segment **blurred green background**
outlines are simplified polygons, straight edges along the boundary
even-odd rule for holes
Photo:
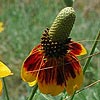
[[[20,70],[23,62],[33,47],[39,43],[42,32],[48,27],[49,28],[58,13],[62,8],[66,7],[66,0],[0,0],[0,21],[5,23],[4,24],[5,30],[1,33],[0,34],[0,60],[4,62],[7,66],[8,65],[14,74],[15,75],[6,78],[7,85],[10,98],[10,100],[23,100],[27,97],[30,92],[31,88],[25,83],[21,80],[20,74]],[[76,11],[76,16],[77,16],[73,29],[71,33],[71,37],[76,41],[80,41],[86,48],[89,53],[91,50],[94,38],[96,37],[96,35],[100,29],[100,0],[76,0],[73,6]],[[85,86],[95,81],[100,79],[100,55],[94,55],[90,63],[89,67],[86,73],[85,78],[84,84]],[[96,85],[82,92],[75,96],[75,100],[100,100],[100,84],[96,84]],[[67,99],[63,99],[66,95],[62,93],[56,97],[47,96],[42,94],[40,94],[39,90],[38,90],[33,100],[65,100]],[[96,52],[100,52],[100,43],[99,41],[95,51]],[[86,59],[81,61],[82,66],[83,66]],[[4,100],[2,95],[0,99],[0,100]],[[78,58],[81,59],[82,57]]]

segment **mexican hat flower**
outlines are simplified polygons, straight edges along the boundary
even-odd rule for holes
[[[4,29],[3,24],[3,22],[0,22],[0,31],[1,33]]]
[[[10,70],[5,64],[0,61],[0,78],[1,78],[6,77],[13,74]],[[0,79],[0,96],[2,93],[3,84],[2,86],[2,80]]]
[[[45,94],[50,94],[54,96],[58,95],[60,93],[65,90],[66,90],[69,95],[72,95],[76,90],[80,89],[81,86],[83,82],[83,74],[81,66],[77,56],[86,54],[86,51],[82,44],[75,42],[69,37],[71,31],[75,20],[75,12],[73,8],[72,7],[69,7],[62,9],[58,15],[57,16],[49,30],[48,28],[44,31],[42,35],[40,44],[33,48],[29,55],[25,60],[23,63],[21,71],[21,75],[22,79],[30,85],[33,86],[37,83],[40,91]]]

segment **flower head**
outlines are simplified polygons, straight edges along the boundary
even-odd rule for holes
[[[0,22],[0,31],[1,33],[4,29],[3,24],[4,23]]]
[[[66,89],[67,93],[71,95],[73,94],[73,92],[80,88],[83,82],[83,75],[81,66],[79,61],[76,56],[86,54],[86,51],[82,44],[77,43],[71,40],[71,38],[69,38],[69,32],[70,32],[73,25],[72,24],[74,20],[72,18],[72,21],[70,17],[74,18],[72,13],[70,12],[70,14],[67,12],[67,17],[65,16],[63,19],[59,18],[64,15],[62,15],[63,13],[61,12],[60,11],[60,15],[61,16],[56,18],[59,20],[63,20],[62,21],[58,21],[56,25],[56,22],[55,20],[54,22],[50,29],[51,30],[47,29],[43,32],[41,39],[41,43],[34,48],[33,49],[29,55],[25,60],[22,67],[21,72],[21,76],[24,81],[28,82],[31,86],[37,83],[38,83],[38,86],[41,92],[45,94],[50,94],[54,96],[59,94],[60,93],[65,89]],[[65,31],[66,31],[65,23],[63,22],[69,21],[68,18],[70,18],[71,21],[71,23],[66,35]],[[67,11],[72,10],[71,11],[74,9],[68,7]],[[57,28],[56,27],[58,24]],[[65,12],[64,13],[66,15]],[[60,24],[58,23],[60,22]],[[64,29],[63,27],[64,25]]]
[[[0,78],[1,78],[14,74],[12,73],[11,73],[10,69],[3,63],[0,61]],[[2,92],[2,86],[3,88],[2,84],[2,80],[0,80],[0,96]]]

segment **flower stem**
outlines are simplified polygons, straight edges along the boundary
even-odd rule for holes
[[[94,42],[90,53],[88,54],[91,55],[94,53],[94,52],[99,39],[100,39],[100,31],[99,31],[96,37]],[[83,73],[84,75],[87,69],[89,64],[92,57],[92,56],[88,58],[84,66]]]
[[[74,0],[64,0],[65,3],[67,7],[72,7],[73,5]]]
[[[74,100],[73,99],[76,93],[76,91],[75,91],[70,100]]]
[[[9,97],[6,84],[4,77],[2,80],[3,80],[4,87],[6,98],[6,100],[9,100]]]
[[[30,95],[27,100],[32,100],[32,99],[34,96],[37,90],[38,86],[37,84],[36,84],[33,89]]]

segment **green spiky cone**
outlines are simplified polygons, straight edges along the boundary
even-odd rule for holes
[[[62,9],[59,14],[58,14],[51,27],[50,28],[49,33],[48,33],[50,37],[51,40],[54,41],[64,42],[64,40],[66,40],[69,36],[73,26],[75,19],[76,15],[75,17],[75,12],[73,8],[71,7],[67,7],[63,9]]]

